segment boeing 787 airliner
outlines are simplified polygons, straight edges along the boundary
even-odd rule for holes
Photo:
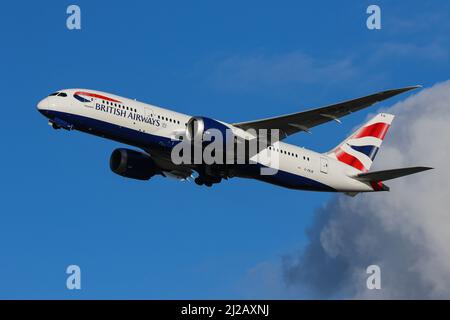
[[[342,117],[399,94],[420,87],[412,86],[398,89],[384,91],[367,96],[315,109],[264,119],[230,124],[203,116],[191,116],[100,91],[84,89],[69,89],[57,91],[40,101],[37,106],[39,112],[49,119],[49,124],[55,129],[77,130],[117,141],[141,149],[137,150],[119,148],[113,151],[110,158],[110,167],[113,172],[128,178],[147,180],[156,175],[186,180],[196,175],[195,184],[209,186],[233,177],[251,178],[293,189],[317,191],[343,192],[352,196],[360,192],[385,191],[389,190],[384,181],[430,169],[429,167],[412,167],[379,171],[368,171],[393,120],[395,115],[379,113],[341,143],[328,152],[320,153],[282,142],[287,137],[300,131],[309,132],[312,127],[331,121],[339,122]],[[246,155],[244,161],[219,161],[212,163],[205,161],[174,161],[174,149],[181,144],[193,143],[200,137],[202,151],[214,143],[214,139],[205,139],[214,131],[222,132],[227,138],[229,131],[233,136],[233,152],[240,143],[246,146],[248,142],[256,141],[258,146],[255,152],[251,152],[249,147],[245,147]],[[263,173],[262,169],[273,169],[272,174]],[[222,149],[224,155],[230,149]]]

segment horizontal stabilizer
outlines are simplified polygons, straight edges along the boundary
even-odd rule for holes
[[[384,181],[397,178],[404,176],[409,175],[428,170],[434,169],[430,167],[409,167],[407,168],[393,169],[387,170],[377,171],[358,174],[354,178],[360,181],[369,182],[377,182]]]

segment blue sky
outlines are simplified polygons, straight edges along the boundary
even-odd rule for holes
[[[36,103],[50,92],[63,88],[77,87],[92,88],[171,108],[189,114],[210,116],[224,121],[235,122],[267,117],[331,103],[390,88],[419,84],[426,86],[449,79],[449,1],[376,1],[382,10],[382,30],[370,32],[366,27],[366,8],[373,1],[318,1],[314,2],[286,1],[277,4],[267,1],[194,1],[141,2],[76,1],[82,12],[82,31],[69,31],[65,25],[67,1],[38,1],[24,5],[12,2],[3,4],[0,22],[0,36],[2,40],[0,83],[3,90],[2,156],[0,162],[2,169],[0,231],[0,298],[237,298],[305,297],[302,293],[285,290],[276,270],[284,255],[303,248],[307,241],[306,233],[315,213],[332,195],[287,190],[253,181],[233,179],[209,189],[158,177],[146,182],[128,180],[111,173],[108,166],[109,156],[117,143],[75,132],[53,131],[35,108]],[[340,142],[353,127],[364,120],[375,108],[345,118],[341,126],[334,123],[314,129],[312,135],[300,134],[288,140],[293,143],[324,152]],[[65,268],[71,264],[80,265],[82,272],[82,290],[76,292],[65,289]],[[399,98],[380,105],[392,105]]]

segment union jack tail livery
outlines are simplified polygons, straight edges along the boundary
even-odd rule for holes
[[[384,113],[380,113],[373,118],[326,155],[335,158],[339,161],[344,163],[362,172],[367,172],[370,168],[388,130],[394,118],[394,115]]]

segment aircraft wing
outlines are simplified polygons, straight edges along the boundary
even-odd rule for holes
[[[175,179],[185,180],[192,176],[193,172],[192,168],[188,165],[175,165],[171,160],[171,156],[170,152],[161,152],[160,150],[152,149],[153,150],[148,149],[144,149],[151,157],[155,164],[161,171],[164,176],[168,177],[177,178]]]
[[[331,121],[335,121],[340,122],[340,118],[349,114],[366,108],[376,103],[392,97],[401,93],[421,87],[422,86],[411,86],[407,87],[379,92],[368,96],[342,102],[315,109],[280,116],[276,117],[246,122],[235,123],[234,126],[244,129],[244,130],[253,129],[257,130],[262,129],[279,129],[279,140],[282,140],[288,136],[301,131],[309,132],[309,129],[318,125]]]

